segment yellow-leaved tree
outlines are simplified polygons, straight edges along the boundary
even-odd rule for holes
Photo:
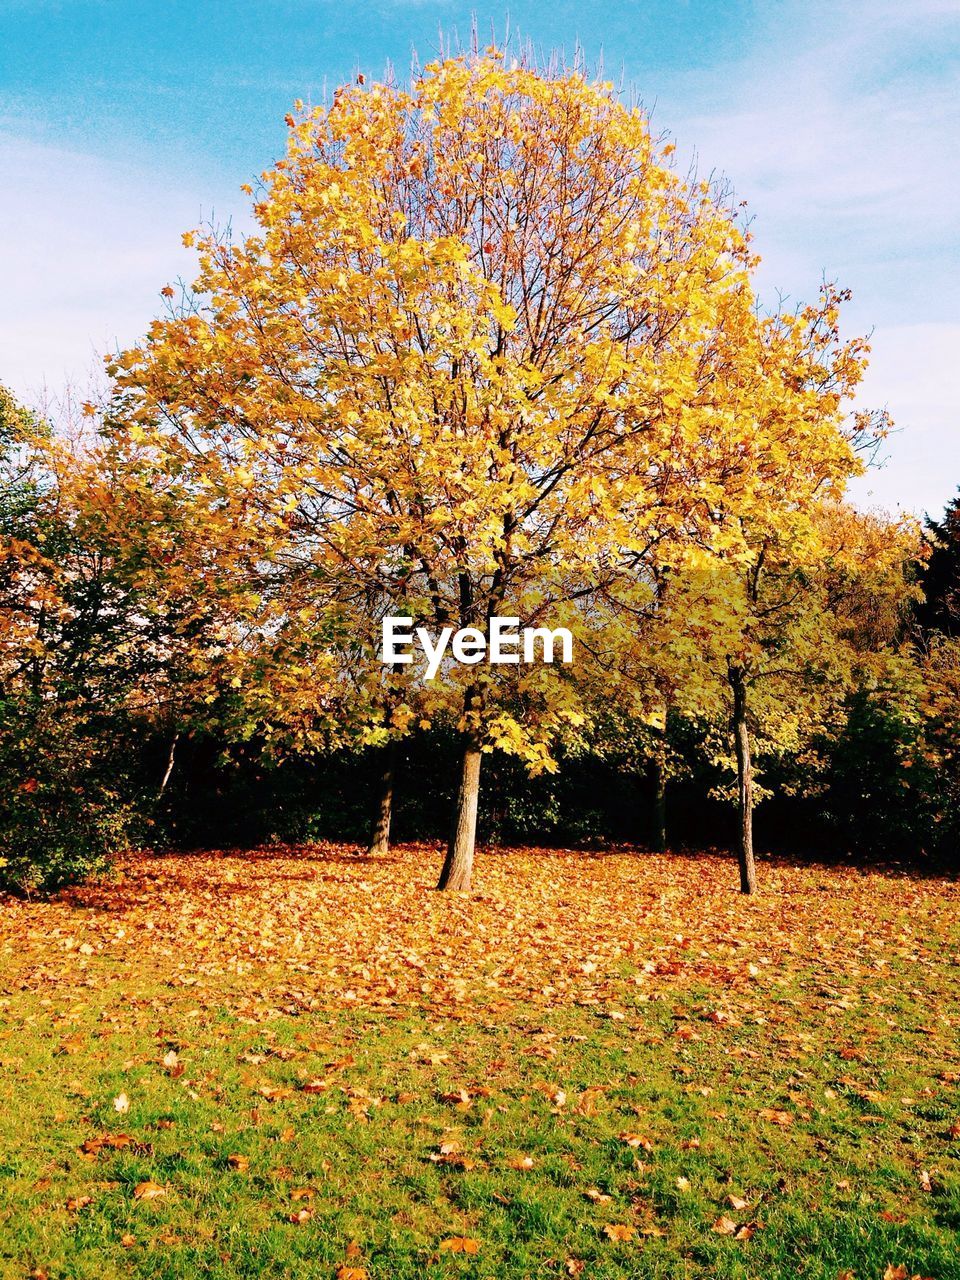
[[[356,717],[357,732],[390,736],[441,716],[455,721],[461,740],[461,782],[440,887],[467,889],[471,879],[482,752],[502,748],[549,769],[551,744],[582,721],[581,693],[566,668],[452,666],[427,683],[418,664],[391,671],[387,690],[378,654],[380,618],[391,611],[426,627],[487,628],[496,615],[593,628],[590,597],[689,549],[734,551],[743,542],[734,514],[763,506],[769,474],[789,474],[792,445],[806,441],[804,467],[830,471],[850,450],[836,426],[839,391],[817,387],[793,329],[760,320],[751,288],[750,246],[722,192],[673,171],[643,112],[575,70],[542,72],[492,52],[433,63],[406,88],[388,82],[342,88],[327,106],[290,116],[287,154],[265,175],[253,207],[258,229],[239,242],[210,229],[185,237],[199,248],[200,272],[191,290],[118,363],[114,420],[154,469],[172,477],[207,514],[211,576],[241,578],[273,620],[260,633],[282,632],[294,649],[339,654],[343,715]],[[837,350],[835,381],[845,385],[856,356]]]

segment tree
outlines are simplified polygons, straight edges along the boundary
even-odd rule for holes
[[[756,801],[754,737],[766,754],[796,753],[807,742],[843,722],[847,695],[898,650],[912,593],[905,579],[908,562],[916,553],[915,531],[909,522],[897,523],[857,512],[845,504],[819,503],[801,512],[803,526],[795,520],[788,540],[776,539],[769,532],[754,545],[752,557],[744,562],[741,571],[724,578],[723,597],[731,609],[727,634],[732,641],[723,656],[737,775],[738,853],[742,893],[753,893],[757,886],[753,842],[753,812]]]
[[[931,843],[947,855],[954,869],[958,866],[960,845],[960,698],[960,638],[936,635],[923,655],[921,707],[923,728],[922,747],[924,762],[933,775],[934,829],[930,834]]]
[[[918,621],[924,633],[937,632],[952,636],[960,635],[960,495],[949,502],[940,522],[929,517],[926,522],[926,538],[928,554],[920,576],[924,598],[917,608]]]
[[[87,527],[70,501],[71,488],[62,469],[65,454],[46,421],[18,406],[8,392],[0,386],[0,784],[6,798],[0,818],[0,881],[20,891],[51,888],[99,868],[128,835],[131,812],[123,786],[119,752],[110,753],[99,730],[116,712],[141,663],[141,655],[129,645],[135,631],[129,608],[133,595],[129,576],[112,564],[101,540]]]
[[[173,768],[175,746],[180,734],[216,726],[242,733],[255,711],[238,697],[239,672],[254,663],[269,671],[270,650],[248,645],[250,610],[233,594],[226,609],[222,593],[203,592],[196,565],[206,534],[192,517],[199,513],[138,466],[136,454],[117,449],[95,421],[50,423],[17,407],[5,392],[0,404],[0,773],[9,796],[0,830],[5,880],[21,889],[50,888],[99,866],[126,840],[146,830]],[[140,772],[140,740],[164,734],[170,743],[163,773],[151,778]]]
[[[839,404],[859,368],[859,349],[833,344],[834,298],[796,317],[759,318],[749,280],[754,258],[725,193],[670,169],[670,147],[652,139],[644,114],[576,71],[542,73],[492,52],[432,64],[407,89],[380,83],[340,89],[329,106],[289,117],[288,153],[266,176],[254,208],[259,230],[238,244],[212,229],[185,237],[200,249],[199,279],[140,346],[118,359],[115,421],[208,512],[211,576],[245,582],[293,644],[332,661],[323,677],[352,695],[338,704],[355,734],[383,736],[438,717],[457,724],[461,746],[461,783],[440,887],[469,887],[482,754],[497,748],[519,754],[534,769],[552,767],[551,746],[584,720],[578,684],[562,669],[452,667],[431,683],[414,667],[393,675],[391,696],[384,701],[378,629],[383,612],[400,612],[422,626],[488,629],[493,616],[594,625],[587,601],[619,580],[651,572],[680,545],[733,547],[740,536],[734,515],[771,505],[767,484],[791,476],[791,447],[802,441],[801,488],[815,472],[827,486],[849,463],[849,443],[838,428]]]

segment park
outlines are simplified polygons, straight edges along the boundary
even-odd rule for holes
[[[272,1277],[693,1280],[960,1280],[960,450],[939,459],[942,510],[867,502],[860,488],[896,432],[885,398],[864,402],[872,345],[844,285],[815,276],[805,301],[770,292],[745,209],[728,180],[677,162],[675,145],[630,94],[583,59],[474,40],[398,75],[353,73],[318,103],[295,104],[271,166],[243,188],[243,213],[185,231],[190,278],[156,278],[156,313],[108,353],[90,393],[42,403],[0,384],[0,1274],[42,1280]]]

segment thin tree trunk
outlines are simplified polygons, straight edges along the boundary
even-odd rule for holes
[[[729,672],[734,704],[732,725],[734,733],[738,775],[738,856],[740,871],[741,893],[753,894],[757,888],[753,844],[752,822],[753,810],[753,775],[749,729],[747,721],[747,686],[743,669],[734,668]]]
[[[474,856],[477,821],[481,759],[480,743],[474,735],[464,737],[461,779],[457,798],[452,830],[444,863],[437,888],[441,890],[469,891]]]
[[[373,819],[367,853],[369,857],[385,857],[389,851],[389,842],[392,814],[397,752],[396,739],[391,739],[384,749],[383,768],[380,779],[378,797]]]
[[[667,848],[667,785],[666,772],[662,758],[658,755],[654,760],[653,766],[655,786],[654,809],[654,847],[657,852],[665,852]]]
[[[156,799],[157,804],[162,800],[164,795],[175,764],[175,756],[180,734],[177,732],[172,738],[169,750],[166,768],[162,778]]]

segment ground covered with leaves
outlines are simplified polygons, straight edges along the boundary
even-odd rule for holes
[[[473,897],[436,894],[437,847],[409,846],[374,862],[345,846],[129,859],[113,880],[44,902],[4,901],[0,913],[0,1275],[15,1277],[369,1277],[625,1277],[862,1280],[960,1277],[960,928],[957,885],[943,879],[848,867],[764,863],[760,897],[742,900],[727,857],[524,850],[480,855]]]

